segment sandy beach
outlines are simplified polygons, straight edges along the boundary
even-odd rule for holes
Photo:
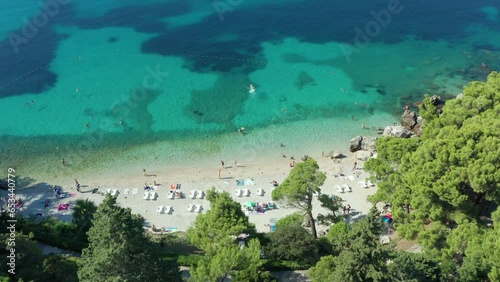
[[[32,183],[18,183],[17,187],[26,187],[16,190],[16,196],[24,201],[20,214],[25,215],[52,216],[65,220],[71,220],[71,208],[78,199],[88,199],[100,204],[107,189],[118,191],[117,201],[119,205],[131,208],[132,212],[143,215],[147,227],[153,226],[185,232],[192,224],[199,213],[187,211],[189,205],[202,205],[202,214],[210,208],[208,201],[204,198],[190,199],[190,191],[206,191],[213,187],[230,193],[235,200],[243,205],[248,202],[263,203],[272,202],[271,195],[273,187],[270,181],[275,180],[280,183],[287,177],[291,169],[289,157],[285,158],[265,156],[267,160],[255,159],[250,164],[240,160],[235,166],[234,161],[225,160],[225,168],[215,162],[209,165],[200,161],[198,166],[160,167],[147,169],[146,176],[138,166],[129,166],[77,179],[81,186],[82,194],[76,191],[74,179],[69,178],[65,179],[55,178],[40,179]],[[317,160],[321,170],[328,176],[322,188],[322,194],[341,196],[352,208],[350,220],[354,220],[361,215],[366,214],[372,205],[367,202],[367,196],[375,192],[376,187],[363,188],[357,183],[370,176],[363,170],[363,162],[355,159],[353,153],[338,149],[346,156],[339,160],[321,157],[321,153],[309,156]],[[268,232],[271,219],[279,219],[296,211],[277,202],[277,208],[263,213],[249,212],[249,218],[259,232]],[[169,199],[168,195],[172,185],[180,184],[180,190],[186,197],[179,199]],[[154,200],[143,200],[145,184],[152,187],[157,183],[156,189],[152,190],[158,194]],[[60,186],[69,197],[57,199],[52,190],[53,185]],[[255,179],[255,185],[238,186],[235,181],[250,178]],[[347,184],[352,188],[352,192],[339,193],[335,186]],[[174,210],[169,214],[156,212],[158,206],[170,206]],[[249,196],[238,197],[234,192],[238,189],[249,189]],[[319,201],[315,201],[313,215],[327,212],[320,207]],[[59,204],[69,204],[69,210],[58,211]],[[317,231],[326,230],[327,226],[317,225]],[[262,196],[256,194],[259,188],[265,192]],[[7,198],[7,192],[2,190],[2,199]],[[45,200],[50,200],[50,206],[44,207]],[[95,188],[99,189],[97,194],[89,192]],[[335,177],[340,170],[345,176]],[[357,169],[353,170],[354,162],[358,162]],[[300,156],[295,155],[296,161],[300,161]],[[137,193],[133,194],[133,189],[137,189]]]

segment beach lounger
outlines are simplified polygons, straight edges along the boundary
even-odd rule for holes
[[[250,196],[251,192],[249,189],[243,189],[243,196],[247,197]]]
[[[138,193],[138,189],[136,188],[135,187],[132,191],[132,195],[136,195]]]
[[[241,197],[243,195],[243,191],[240,189],[236,189],[235,192],[235,196],[237,197]]]
[[[173,212],[173,208],[170,206],[165,206],[165,213],[167,214],[171,214]]]
[[[162,212],[163,214],[164,207],[162,206],[158,206],[157,208],[157,212],[161,214]]]
[[[187,208],[188,213],[189,212],[193,212],[195,208],[195,205],[189,204]]]
[[[204,191],[200,190],[198,190],[196,191],[198,199],[203,199],[204,197]]]
[[[168,194],[168,198],[170,199],[174,199],[175,197],[175,192],[171,190],[170,190]]]
[[[152,200],[156,200],[156,196],[157,196],[156,192],[152,191],[150,192],[149,193],[149,199]]]
[[[112,189],[111,192],[112,197],[113,196],[117,196],[118,194],[118,190],[116,189]]]
[[[359,184],[361,188],[368,188],[368,186],[365,181],[359,181],[358,184]]]
[[[145,200],[149,200],[149,192],[144,192],[143,200],[144,199]]]
[[[342,186],[341,186],[344,190],[345,191],[352,192],[352,188],[348,185],[346,184],[342,184]]]
[[[335,185],[335,189],[336,188],[338,193],[344,193],[344,189],[339,185]]]
[[[203,209],[203,206],[201,205],[196,205],[195,212],[197,213],[201,213]]]
[[[259,187],[256,191],[256,194],[259,196],[263,196],[264,194],[264,190],[260,188]]]
[[[354,181],[354,176],[350,175],[348,176],[347,177],[349,181]]]
[[[374,184],[369,180],[367,180],[366,183],[368,186],[375,186],[375,184]]]
[[[189,198],[194,199],[196,198],[196,194],[197,194],[195,190],[191,190],[189,193]]]
[[[125,189],[124,191],[124,195],[129,195],[130,191],[130,189]]]
[[[106,189],[106,193],[109,194],[111,194],[111,189]]]

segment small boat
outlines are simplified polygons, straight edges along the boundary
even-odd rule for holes
[[[249,93],[254,93],[255,91],[255,86],[254,88],[253,84],[250,84],[249,89]]]

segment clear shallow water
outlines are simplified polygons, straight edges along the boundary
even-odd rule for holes
[[[100,3],[68,2],[26,43],[18,46],[18,53],[14,52],[10,40],[13,33],[22,35],[23,17],[30,18],[41,11],[25,3],[10,4],[1,12],[11,20],[0,29],[0,104],[4,110],[0,125],[2,166],[19,166],[32,173],[36,169],[51,173],[62,157],[75,163],[74,169],[109,167],[122,163],[158,162],[168,157],[170,163],[202,156],[213,158],[228,156],[246,159],[281,151],[275,145],[283,142],[295,153],[310,152],[314,146],[326,149],[345,143],[351,136],[363,133],[360,123],[375,127],[391,124],[398,118],[404,105],[418,101],[425,93],[455,96],[469,80],[484,79],[489,71],[500,69],[500,23],[498,16],[499,4],[495,1],[458,1],[452,4],[443,0],[434,1],[432,5],[419,1],[401,1],[402,9],[381,31],[347,58],[344,51],[354,46],[357,26],[362,29],[374,19],[372,13],[386,8],[387,1],[338,1],[332,4],[321,1],[281,1],[270,3],[263,1],[244,1],[222,14],[223,21],[211,3],[193,3],[198,1],[143,1],[129,0]],[[244,126],[248,133],[244,138],[235,131]],[[256,93],[248,93],[249,83],[256,85]],[[489,67],[481,68],[483,61]]]

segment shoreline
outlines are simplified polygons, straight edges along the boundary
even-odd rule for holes
[[[71,208],[77,199],[90,199],[98,205],[103,199],[102,194],[78,193],[74,187],[74,178],[80,183],[83,191],[99,188],[99,192],[104,192],[108,189],[118,189],[117,203],[121,206],[131,208],[133,213],[141,214],[144,218],[146,226],[173,228],[179,231],[186,231],[195,220],[197,213],[187,212],[188,204],[202,205],[205,212],[209,207],[209,202],[204,199],[189,199],[189,191],[194,190],[206,191],[212,187],[229,192],[236,201],[243,205],[249,201],[267,203],[271,201],[272,179],[281,183],[289,174],[292,155],[298,163],[303,155],[307,155],[317,161],[321,171],[326,173],[327,179],[322,188],[322,194],[341,196],[353,207],[353,216],[348,220],[353,220],[369,211],[366,196],[374,194],[376,187],[362,188],[356,183],[370,176],[362,170],[351,171],[355,161],[361,169],[363,162],[355,159],[354,153],[349,152],[349,134],[353,133],[366,136],[377,135],[374,131],[359,129],[341,131],[351,124],[337,123],[329,121],[319,126],[304,129],[303,123],[268,128],[241,136],[237,133],[229,136],[226,140],[239,138],[240,142],[224,142],[217,152],[205,152],[199,156],[185,155],[181,162],[176,158],[186,153],[180,150],[175,151],[179,155],[172,157],[174,161],[151,153],[165,144],[151,144],[140,146],[134,151],[124,151],[114,162],[104,163],[95,163],[89,168],[80,170],[76,167],[61,168],[60,160],[52,160],[60,166],[44,167],[42,162],[50,161],[45,159],[32,162],[34,167],[41,163],[41,168],[26,175],[17,170],[22,183],[18,184],[17,195],[25,200],[25,206],[20,214],[39,214],[56,217],[63,220],[71,220]],[[278,205],[278,209],[269,211],[263,214],[249,214],[250,222],[255,224],[259,232],[268,232],[270,219],[279,219],[297,210]],[[161,184],[156,191],[158,195],[157,200],[142,200],[145,182],[152,187],[154,182]],[[181,184],[181,190],[188,198],[171,200],[167,196],[171,184]],[[52,185],[61,186],[71,197],[56,200],[52,194]],[[327,154],[331,151],[339,151],[345,156],[338,163],[326,157],[320,157],[323,150]],[[245,186],[236,186],[236,179],[254,178],[257,185]],[[352,187],[353,193],[337,193],[335,185],[347,184]],[[346,176],[359,174],[359,178],[352,181],[334,176],[340,168]],[[235,189],[249,189],[252,194],[248,197],[235,197]],[[158,206],[172,206],[173,214],[159,214],[156,210]],[[283,148],[275,134],[287,134],[288,141]],[[313,214],[326,213],[315,198]],[[67,203],[71,207],[66,211],[57,211],[58,203]],[[45,208],[40,204],[47,199],[52,199],[51,208]],[[136,195],[125,195],[125,189],[134,190],[138,190]],[[265,190],[263,196],[255,195],[258,188]],[[96,154],[88,162],[98,161],[100,156]],[[318,233],[328,227],[317,225]],[[203,147],[203,141],[198,144],[197,150]],[[225,162],[226,168],[222,169],[221,160]],[[148,176],[143,176],[143,168],[146,170]],[[220,169],[222,179],[217,178]],[[287,158],[281,157],[283,152]],[[310,135],[316,131],[316,135]]]

